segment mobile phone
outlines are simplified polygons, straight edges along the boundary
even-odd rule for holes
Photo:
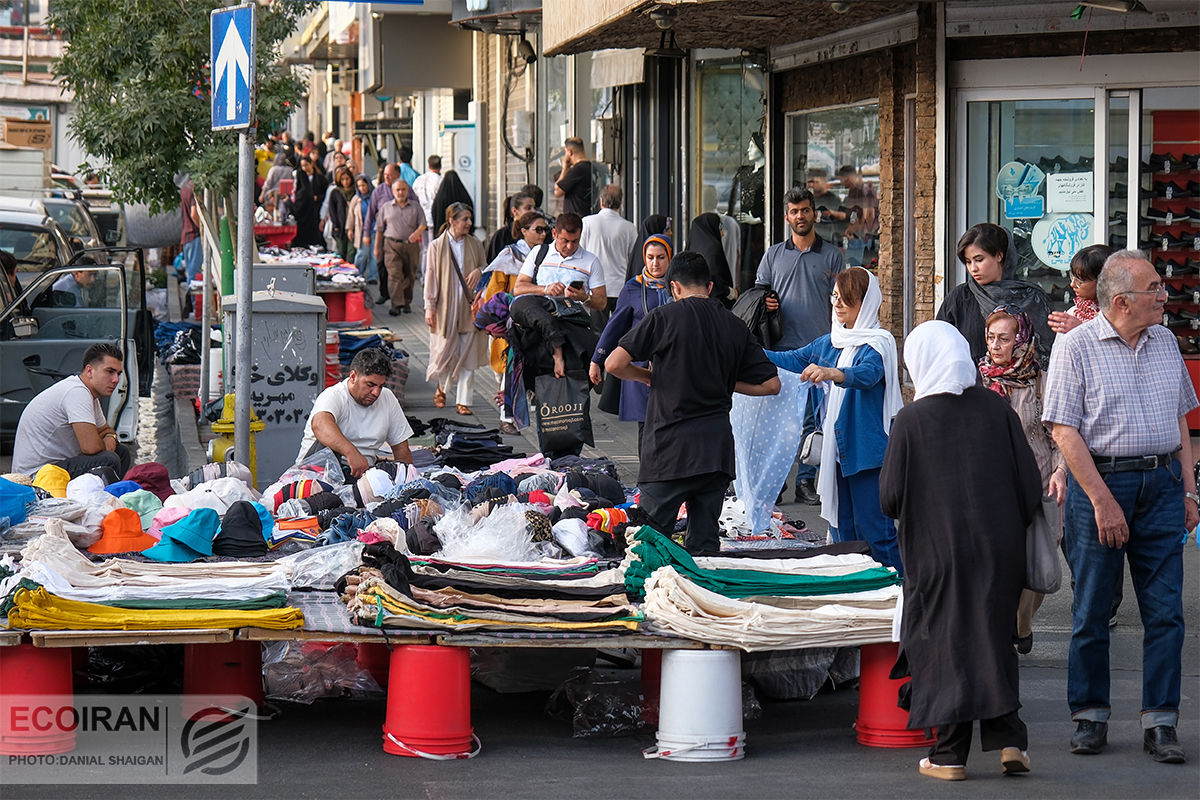
[[[573,281],[569,284],[570,288],[577,290],[582,290],[584,287],[584,282],[581,280]]]

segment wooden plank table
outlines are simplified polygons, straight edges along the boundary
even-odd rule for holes
[[[48,648],[69,647],[168,644],[216,644],[233,642],[235,633],[234,629],[170,629],[166,630],[73,630],[51,631],[34,630],[28,632],[35,646]]]

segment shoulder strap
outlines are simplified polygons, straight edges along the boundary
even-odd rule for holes
[[[534,270],[532,279],[535,284],[537,280],[537,275],[541,265],[549,253],[550,243],[543,243],[539,248],[534,261]]]
[[[445,244],[449,251],[450,260],[454,268],[463,290],[463,296],[465,301],[470,304],[474,294],[468,287],[450,242],[448,235]]]

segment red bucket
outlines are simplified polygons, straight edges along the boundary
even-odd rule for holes
[[[469,758],[479,753],[478,742],[470,722],[469,649],[444,646],[407,645],[394,648],[391,653],[387,712],[383,730],[383,745],[385,752],[397,755],[445,760]]]
[[[897,643],[863,645],[860,649],[859,711],[855,724],[857,742],[864,745],[883,748],[905,748],[931,745],[934,740],[926,737],[922,729],[908,730],[909,713],[897,706],[898,689],[910,679],[894,680],[888,676],[899,652]]]
[[[325,361],[325,387],[331,387],[340,381],[340,334],[334,330],[328,330],[326,334]]]
[[[38,648],[29,643],[11,646],[0,647],[0,755],[48,755],[72,751],[76,745],[74,728],[76,723],[73,705],[72,648]]]
[[[322,295],[327,307],[327,322],[340,322],[346,320],[346,292],[330,292]]]
[[[246,696],[258,707],[265,705],[262,681],[262,657],[261,644],[253,641],[236,641],[219,644],[185,644],[184,663],[184,715],[190,716],[208,706],[189,700],[188,695],[220,695],[232,698]]]
[[[370,326],[373,320],[372,315],[367,311],[365,303],[364,293],[360,291],[347,293],[345,300],[345,321],[360,323],[363,325]]]
[[[356,663],[359,668],[366,670],[381,687],[387,689],[389,677],[390,655],[386,644],[359,643],[356,649]]]
[[[643,698],[642,715],[643,722],[649,726],[658,726],[658,713],[661,689],[662,663],[663,650],[644,648],[641,652],[641,670],[640,681]]]

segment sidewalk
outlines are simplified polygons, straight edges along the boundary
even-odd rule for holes
[[[436,409],[433,404],[434,385],[424,379],[429,357],[428,330],[424,323],[422,298],[418,286],[412,306],[412,313],[393,317],[387,313],[387,305],[374,305],[374,325],[395,331],[402,340],[402,347],[410,356],[410,373],[407,385],[404,409],[407,414],[426,420],[440,416],[496,427],[500,422],[499,413],[493,400],[496,388],[495,374],[488,365],[480,368],[475,375],[473,417],[459,418],[454,409],[451,392],[445,409]],[[622,483],[635,486],[639,462],[637,451],[637,423],[619,421],[616,416],[599,411],[595,406],[599,395],[592,393],[591,417],[595,447],[584,447],[583,456],[588,457],[606,456],[615,463]],[[819,507],[792,503],[794,483],[789,481],[785,499],[789,502],[779,507],[789,519],[802,519],[812,530],[827,534],[829,525],[819,517]],[[520,437],[504,436],[505,443],[512,446],[515,452],[538,453],[536,422],[531,420],[531,426],[522,431]]]

